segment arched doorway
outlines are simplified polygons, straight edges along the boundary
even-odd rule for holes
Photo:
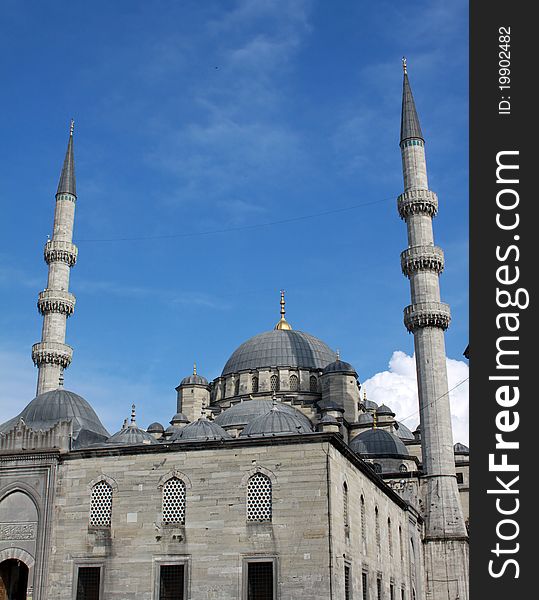
[[[23,561],[16,559],[7,559],[0,563],[0,600],[27,600],[28,577],[29,571],[28,567]]]

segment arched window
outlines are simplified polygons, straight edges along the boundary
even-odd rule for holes
[[[251,380],[252,387],[252,391],[253,393],[257,393],[259,388],[259,380],[257,376],[253,376]]]
[[[289,384],[290,382],[290,391],[298,391],[299,389],[299,382],[298,377],[294,374],[290,376]]]
[[[256,473],[249,478],[247,488],[247,521],[271,521],[272,515],[272,484],[270,478],[261,473]]]
[[[101,480],[92,487],[90,509],[90,525],[97,527],[111,527],[112,498],[112,488],[106,481]]]
[[[408,470],[407,466],[404,463],[399,466],[399,471],[404,473],[405,472],[409,471]]]
[[[403,546],[402,529],[400,525],[399,528],[399,545],[400,555],[401,563],[404,559],[404,550]]]
[[[239,377],[235,380],[234,387],[234,394],[235,396],[239,395],[240,385],[240,381]]]
[[[164,483],[163,490],[162,504],[163,516],[163,523],[172,523],[185,524],[186,489],[184,482],[177,477],[173,477]]]
[[[311,376],[310,379],[310,392],[314,393],[318,392],[318,384],[317,379],[315,376]]]
[[[360,499],[361,521],[361,531],[362,539],[365,543],[366,541],[366,518],[365,503],[363,495],[362,494]]]
[[[381,464],[377,463],[373,463],[373,468],[375,472],[379,474],[382,473],[382,468]]]
[[[279,381],[278,376],[274,374],[270,378],[270,385],[271,391],[279,391]]]
[[[378,550],[380,547],[381,540],[380,531],[380,525],[378,508],[376,506],[375,508],[375,525],[376,543]]]
[[[349,538],[350,532],[349,514],[348,495],[348,487],[346,481],[343,484],[343,517],[345,533],[345,537]]]
[[[392,535],[391,520],[389,517],[387,522],[388,532],[388,537],[389,553],[391,557],[393,554],[393,542]]]

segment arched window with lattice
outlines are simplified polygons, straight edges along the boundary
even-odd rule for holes
[[[270,385],[271,391],[279,391],[279,380],[278,376],[274,374],[270,378]]]
[[[310,379],[310,392],[316,393],[317,391],[318,393],[318,384],[317,379],[315,376],[311,376]]]
[[[112,493],[113,491],[111,485],[104,480],[101,480],[94,485],[91,492],[90,513],[89,521],[91,526],[96,527],[111,527],[112,499]]]
[[[185,524],[186,492],[186,487],[183,481],[175,476],[166,481],[163,487],[162,505],[163,523],[168,523]]]
[[[290,377],[289,381],[290,387],[290,391],[298,391],[299,389],[299,380],[297,376],[298,375],[292,374]]]
[[[253,393],[257,393],[259,388],[259,380],[257,376],[253,376],[251,380],[252,387],[252,391]]]
[[[272,517],[272,484],[269,477],[261,473],[256,473],[249,478],[247,486],[247,521],[263,522],[264,521],[271,521]]]

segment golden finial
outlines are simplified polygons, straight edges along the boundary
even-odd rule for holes
[[[377,414],[375,410],[373,413],[373,429],[376,429],[377,427]]]
[[[407,74],[407,61],[406,57],[403,56],[402,59],[402,63],[404,74]]]
[[[291,330],[292,328],[285,318],[285,291],[281,289],[280,309],[280,313],[281,317],[279,322],[276,325],[274,329],[279,330]]]
[[[74,119],[71,119],[70,124],[70,137],[74,136],[73,135],[74,129]]]
[[[196,362],[194,362],[193,369],[193,375],[197,375],[197,369]]]

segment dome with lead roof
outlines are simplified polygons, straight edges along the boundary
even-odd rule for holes
[[[232,438],[220,425],[203,417],[176,431],[169,440],[171,442],[196,441],[202,441],[230,439]]]
[[[226,409],[217,416],[214,421],[223,428],[231,428],[242,427],[246,425],[256,418],[269,412],[274,404],[271,399],[255,399],[243,401],[233,405]],[[300,411],[289,405],[279,402],[278,403],[279,408],[292,414],[303,422],[307,427],[311,426],[310,420]]]
[[[282,407],[275,404],[269,412],[259,416],[250,422],[243,430],[240,434],[240,437],[262,436],[270,436],[308,433],[313,431],[312,426],[308,425],[302,420],[292,413],[282,410]]]
[[[367,456],[402,455],[409,455],[407,448],[399,437],[383,429],[378,428],[365,431],[353,438],[350,444],[350,448],[355,452],[362,455]]]

